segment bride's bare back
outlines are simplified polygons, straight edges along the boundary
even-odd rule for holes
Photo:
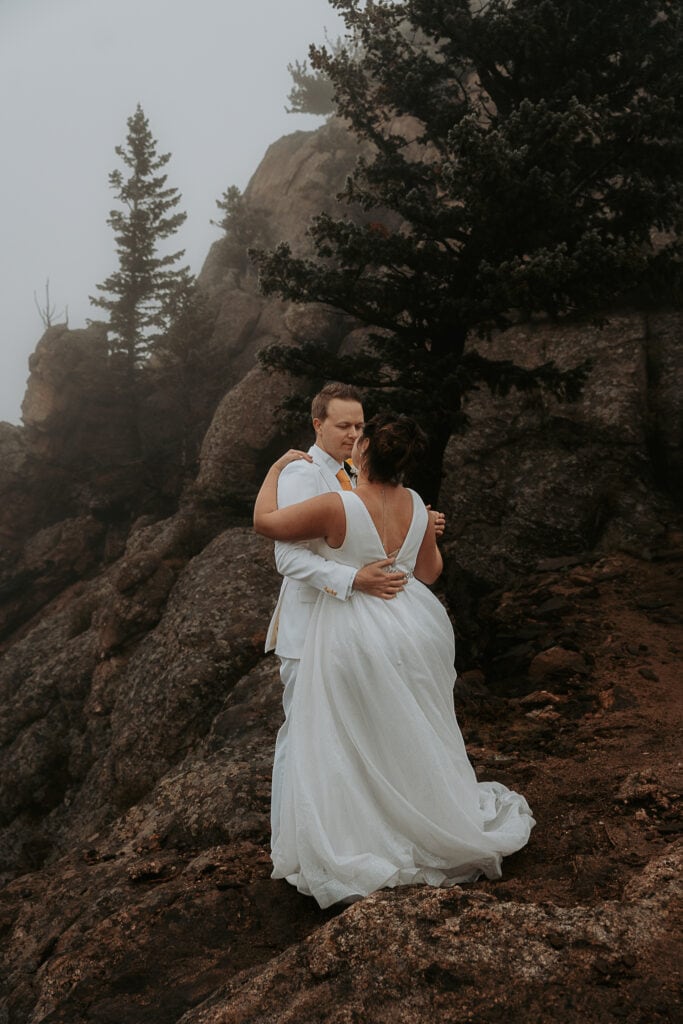
[[[413,505],[411,495],[402,485],[378,484],[360,484],[355,492],[367,508],[388,557],[397,552],[403,544],[412,520]]]

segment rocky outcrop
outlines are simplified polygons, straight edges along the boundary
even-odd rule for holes
[[[81,405],[104,375],[108,351],[103,329],[69,330],[65,324],[49,327],[38,343],[29,361],[30,374],[22,406],[22,419],[37,448],[37,437],[41,438],[45,450],[52,458],[62,455],[73,456],[75,445],[68,453],[65,440],[69,430],[77,425],[83,430],[93,412],[92,408],[84,410]]]
[[[295,253],[304,254],[311,248],[306,233],[313,217],[323,211],[331,212],[359,153],[358,146],[340,121],[334,118],[315,132],[296,132],[281,139],[270,146],[244,194],[247,223],[253,225],[251,236],[247,228],[244,245],[263,249],[286,239]],[[300,339],[302,332],[325,344],[327,338],[317,330],[324,320],[324,330],[329,329],[330,317],[313,306],[291,310],[288,304],[261,296],[244,248],[236,250],[227,238],[213,245],[198,280],[217,310],[212,346],[229,352],[230,381],[234,385],[253,367],[258,352],[272,342],[287,344]],[[340,330],[338,326],[333,331],[338,345]]]
[[[105,493],[115,491],[114,476],[124,480],[126,473],[122,471],[136,455],[138,442],[131,413],[132,397],[112,368],[105,330],[97,324],[83,330],[69,330],[64,324],[48,328],[29,360],[30,374],[22,406],[22,416],[27,444],[35,464],[34,476],[38,476],[48,467],[61,474],[63,502],[87,504],[89,490],[93,502],[103,507],[106,501],[121,501],[121,495],[112,494],[105,500]],[[58,507],[51,509],[52,521],[58,518]]]
[[[205,501],[219,500],[250,506],[270,462],[294,443],[308,447],[310,441],[308,428],[304,433],[287,425],[285,416],[279,408],[286,398],[306,391],[307,384],[257,366],[251,369],[234,388],[229,391],[219,406],[205,437],[199,457],[199,472],[193,490]],[[333,350],[339,346],[346,333],[344,320],[331,311],[318,306],[301,307],[291,306],[282,320],[289,334],[283,343],[292,344],[313,340]]]
[[[3,827],[3,871],[13,873],[84,837],[145,795],[161,775],[208,733],[212,720],[236,681],[259,660],[277,585],[269,545],[241,529],[223,532],[207,545],[197,514],[139,529],[131,536],[125,556],[93,582],[77,584],[5,653],[0,668],[0,803]]]
[[[286,444],[287,432],[281,425],[277,408],[284,399],[295,392],[297,385],[281,374],[269,374],[259,367],[254,367],[225,397],[219,406],[203,442],[199,460],[199,472],[193,489],[202,499],[209,502],[226,502],[235,508],[250,509],[260,479],[264,476],[269,464],[269,456],[275,457]]]
[[[282,1024],[305,1024],[315,1021],[371,1020],[377,1024],[422,1024],[427,1021],[581,1021],[609,1019],[618,1007],[634,1002],[643,1010],[641,970],[649,975],[646,998],[655,1019],[665,1020],[676,996],[672,979],[660,959],[667,947],[682,893],[678,875],[683,862],[681,847],[649,865],[644,875],[633,880],[620,903],[600,903],[590,908],[514,903],[485,892],[417,890],[374,895],[281,956],[254,977],[239,977],[206,1006],[183,1015],[179,1024],[234,1024],[265,1019]]]
[[[14,557],[6,555],[0,568],[0,637],[6,637],[49,602],[54,596],[90,574],[101,564],[106,544],[106,533],[104,525],[92,516],[81,516],[63,520],[36,532],[24,545],[19,555]]]
[[[673,1024],[681,1009],[671,966],[681,946],[676,915],[680,891],[680,726],[676,651],[683,650],[675,549],[652,563],[624,555],[538,571],[511,590],[491,596],[487,613],[498,638],[519,649],[522,629],[538,627],[525,660],[506,650],[514,685],[502,691],[494,662],[457,699],[458,714],[477,773],[524,790],[539,821],[528,847],[504,863],[503,879],[444,890],[413,886],[377,894],[352,906],[323,911],[286,884],[269,879],[269,776],[282,692],[273,658],[261,655],[264,626],[276,586],[268,546],[235,528],[222,533],[192,558],[192,523],[173,520],[136,529],[125,557],[98,584],[72,589],[10,653],[3,681],[4,737],[14,737],[1,772],[4,813],[18,815],[5,831],[4,853],[21,871],[0,893],[4,977],[0,981],[0,1011],[13,1024],[42,1020],[70,1024],[148,1024],[215,1024],[233,1021],[315,1022],[357,1019],[423,1024],[432,1020],[579,1022],[609,1018]]]
[[[681,651],[680,534],[671,499],[681,468],[681,318],[671,313],[614,315],[601,331],[589,324],[530,325],[494,338],[485,354],[533,365],[553,359],[566,368],[590,357],[594,366],[580,402],[562,406],[545,395],[469,396],[470,431],[450,440],[440,503],[448,518],[446,595],[455,623],[460,674],[454,698],[477,773],[525,791],[539,821],[528,848],[505,864],[504,879],[446,891],[407,888],[326,912],[269,875],[269,776],[282,696],[275,661],[261,649],[278,585],[269,544],[253,536],[244,517],[266,465],[283,447],[308,441],[281,417],[278,406],[300,386],[254,365],[262,346],[315,341],[343,353],[364,346],[366,331],[320,306],[296,307],[260,296],[244,254],[220,241],[213,247],[201,277],[215,320],[209,347],[219,367],[198,422],[211,421],[196,464],[156,366],[132,440],[127,409],[112,389],[101,332],[50,328],[33,356],[22,429],[0,424],[0,637],[0,871],[0,935],[5,973],[0,980],[0,1022],[210,1024],[220,1021],[445,1021],[578,1022],[590,1018],[673,1024],[680,1012],[669,966],[676,957],[674,869],[679,866],[680,718],[675,672]],[[296,133],[272,146],[245,194],[256,246],[285,238],[301,253],[310,216],[331,206],[358,151],[334,119],[317,133]]]
[[[465,434],[452,437],[446,453],[441,501],[449,516],[449,542],[454,565],[491,586],[528,570],[541,559],[597,550],[654,550],[676,516],[669,497],[675,491],[683,466],[678,460],[683,372],[683,351],[679,343],[683,320],[677,313],[648,316],[633,313],[613,316],[603,328],[580,322],[561,326],[538,325],[509,331],[495,339],[482,351],[493,359],[512,359],[528,367],[553,360],[564,370],[588,360],[592,366],[579,402],[562,404],[547,394],[515,392],[495,398],[483,390],[469,395],[465,408],[470,424]]]
[[[27,516],[34,517],[34,512],[26,495],[25,481],[29,460],[29,455],[24,432],[20,427],[4,422],[0,422],[0,501],[0,544],[5,551],[15,548],[25,534]],[[35,528],[35,519],[31,525]]]

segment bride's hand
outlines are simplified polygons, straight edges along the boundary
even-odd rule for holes
[[[431,509],[431,505],[426,505],[427,510],[434,525],[435,535],[438,539],[443,535],[445,528],[445,514]]]
[[[311,456],[306,452],[294,449],[289,449],[286,453],[277,460],[272,467],[280,471],[292,462],[300,460],[311,462],[313,461]]]

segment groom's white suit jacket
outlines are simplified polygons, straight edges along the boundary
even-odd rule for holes
[[[276,607],[268,629],[265,651],[273,650],[282,658],[300,658],[309,621],[315,604],[321,591],[343,601],[350,596],[357,569],[328,560],[320,554],[322,541],[307,541],[296,543],[275,542],[275,558],[278,571],[284,578]],[[340,491],[342,487],[335,476],[341,465],[316,445],[308,450],[314,461],[298,460],[287,465],[280,475],[278,482],[278,507],[284,507],[330,491]]]

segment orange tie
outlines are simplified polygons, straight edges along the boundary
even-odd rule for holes
[[[336,475],[342,489],[343,490],[351,491],[353,488],[349,477],[345,469],[341,468]]]

